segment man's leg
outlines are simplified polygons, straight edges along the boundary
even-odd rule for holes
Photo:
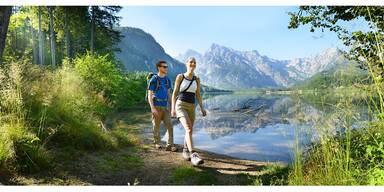
[[[152,114],[153,133],[153,143],[156,145],[160,145],[160,126],[162,115],[162,113],[160,109],[156,107],[156,108],[158,111],[158,115],[156,116]]]
[[[171,123],[171,120],[170,113],[166,108],[164,111],[163,118],[164,126],[166,127],[168,134],[167,146],[173,146],[174,142],[173,144],[173,127]]]

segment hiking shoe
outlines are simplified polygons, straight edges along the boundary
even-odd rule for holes
[[[159,149],[158,150],[162,148],[163,147],[159,144],[155,144],[155,149]]]
[[[195,153],[192,153],[190,157],[191,159],[191,163],[195,166],[200,165],[198,164],[202,164],[204,163],[203,158],[202,160],[197,152],[193,152]]]
[[[187,161],[190,161],[191,157],[190,159],[190,153],[187,148],[184,148],[182,154],[183,159]]]
[[[166,151],[176,152],[177,151],[177,147],[176,147],[173,145],[167,145],[166,147]]]

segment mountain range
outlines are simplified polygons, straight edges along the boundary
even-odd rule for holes
[[[162,46],[156,41],[152,35],[138,28],[128,27],[117,27],[123,37],[117,46],[121,51],[115,53],[116,57],[121,61],[127,71],[149,71],[156,72],[155,63],[159,60],[163,60],[167,61],[169,68],[169,75],[173,81],[177,74],[185,72],[186,68],[184,63],[187,58],[192,56],[196,58],[198,65],[196,69],[196,73],[204,84],[214,88],[235,90],[237,89],[260,88],[288,87],[304,81],[318,73],[328,70],[338,65],[342,65],[349,62],[342,56],[342,52],[335,48],[327,49],[311,57],[297,58],[289,60],[280,60],[271,58],[261,54],[256,50],[248,51],[240,51],[214,43],[209,48],[205,53],[200,53],[191,49],[176,57],[176,59],[167,54]]]
[[[198,65],[195,72],[200,76],[201,80],[210,86],[225,89],[244,89],[249,88],[282,87],[288,87],[308,79],[316,74],[330,69],[338,65],[344,65],[348,62],[337,48],[329,48],[312,57],[298,58],[287,60],[280,60],[271,58],[260,54],[257,50],[247,51],[240,51],[213,43],[210,47],[204,54],[198,52],[190,49],[176,57],[180,61],[184,61],[189,57],[195,57],[197,61]]]

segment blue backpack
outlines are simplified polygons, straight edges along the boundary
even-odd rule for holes
[[[147,78],[147,86],[146,90],[145,101],[148,102],[148,92],[150,85],[150,81],[154,75],[155,79],[156,77],[156,86],[154,92],[156,92],[159,88],[160,84],[160,80],[158,75],[151,72],[147,75],[146,80]],[[166,80],[166,85],[167,89],[169,89],[169,85],[168,78]]]

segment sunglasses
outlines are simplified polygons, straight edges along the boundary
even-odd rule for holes
[[[159,67],[168,68],[168,66],[167,66],[161,66]]]

